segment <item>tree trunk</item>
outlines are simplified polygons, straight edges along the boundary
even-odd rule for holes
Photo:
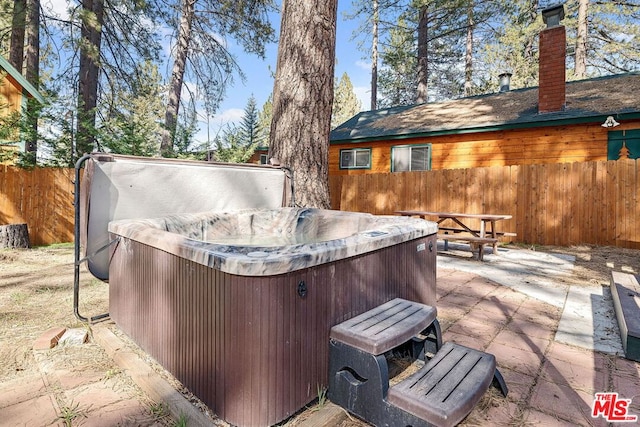
[[[0,225],[0,248],[30,248],[30,243],[27,224],[11,224],[7,225]]]
[[[473,85],[472,81],[473,73],[473,33],[475,24],[474,17],[474,3],[472,0],[468,6],[467,13],[467,32],[466,36],[465,59],[465,73],[464,92],[464,96],[471,96]]]
[[[316,1],[302,0],[283,0],[276,75],[273,94],[273,116],[270,135],[270,156],[279,160],[281,164],[293,169],[296,204],[307,207],[330,208],[328,184],[328,155],[334,81],[337,0]]]
[[[9,61],[11,64],[18,72],[22,73],[23,63],[25,31],[26,7],[26,0],[15,0],[14,2],[12,16],[12,24],[10,42],[10,46]]]
[[[575,52],[575,67],[574,71],[577,79],[584,79],[586,76],[586,49],[588,25],[587,21],[588,19],[588,12],[589,0],[579,0],[577,34]]]
[[[379,4],[378,0],[373,0],[373,9],[372,46],[372,53],[371,84],[371,110],[377,110],[377,91],[378,69],[378,41],[379,9]]]
[[[95,142],[95,126],[98,84],[100,65],[101,33],[104,20],[104,0],[84,0],[82,4],[85,15],[82,20],[78,92],[78,114],[76,138],[76,155],[79,157],[94,150]]]
[[[26,68],[26,78],[35,88],[39,88],[39,65],[40,55],[39,44],[40,40],[39,36],[40,20],[40,0],[28,0],[27,7],[28,17],[27,21]],[[33,101],[28,107],[27,117],[29,130],[26,142],[26,153],[32,153],[34,165],[36,160],[37,146],[38,121],[37,115],[33,108]]]
[[[427,102],[428,95],[428,25],[429,16],[428,15],[427,6],[423,6],[420,10],[418,29],[418,69],[417,84],[416,103],[422,103]]]
[[[191,38],[192,25],[195,11],[195,4],[196,0],[182,0],[182,6],[181,17],[178,37],[176,49],[176,57],[174,62],[169,90],[168,102],[165,112],[165,124],[161,144],[161,152],[162,156],[169,156],[173,151],[173,144],[177,123],[181,93],[186,64]]]

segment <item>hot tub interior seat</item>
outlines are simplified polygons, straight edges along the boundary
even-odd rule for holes
[[[193,214],[172,215],[159,220],[155,227],[192,239],[211,243],[269,247],[314,243],[345,238],[375,226],[370,215],[346,215],[339,211],[324,211],[313,209],[282,208],[269,210],[243,210],[235,212],[208,212]]]

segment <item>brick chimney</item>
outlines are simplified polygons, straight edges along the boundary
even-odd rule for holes
[[[542,10],[543,20],[547,27],[540,32],[539,39],[539,66],[538,113],[545,113],[561,111],[565,110],[566,78],[566,67],[565,63],[566,53],[566,31],[564,26],[559,23],[564,17],[564,5],[558,5]]]

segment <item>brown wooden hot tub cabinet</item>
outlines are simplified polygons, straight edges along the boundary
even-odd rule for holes
[[[434,234],[355,256],[283,274],[260,276],[246,276],[230,274],[124,237],[113,247],[110,268],[110,315],[117,325],[223,419],[235,425],[260,426],[274,424],[290,416],[316,397],[319,389],[327,386],[329,331],[334,325],[397,297],[435,306],[436,259]]]

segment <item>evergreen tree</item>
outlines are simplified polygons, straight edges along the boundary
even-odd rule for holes
[[[9,62],[20,72],[22,72],[23,64],[24,49],[26,25],[27,7],[26,0],[15,0],[14,3],[12,15]]]
[[[156,20],[161,5],[151,2],[142,2],[135,0],[126,0],[115,2],[104,0],[84,0],[71,18],[74,24],[81,28],[80,38],[76,37],[73,27],[66,41],[78,52],[79,60],[77,79],[77,126],[75,138],[76,157],[97,148],[100,111],[104,103],[100,102],[106,92],[118,90],[118,85],[135,82],[134,74],[137,70],[138,64],[147,60],[156,60],[160,48],[153,24]],[[75,64],[71,63],[69,68],[74,70]]]
[[[382,66],[379,73],[378,88],[380,96],[378,107],[387,107],[413,104],[416,97],[417,83],[415,76],[417,72],[417,59],[413,47],[414,36],[408,27],[404,18],[400,17],[395,28],[390,31],[387,39],[381,51]]]
[[[198,129],[197,111],[194,98],[190,98],[190,102],[186,103],[180,111],[180,116],[176,128],[174,143],[174,149],[171,153],[171,157],[204,159],[204,147],[198,146],[194,147],[192,143],[194,135],[198,132],[199,128]]]
[[[514,1],[495,3],[499,18],[493,32],[486,34],[486,42],[481,52],[485,69],[485,78],[497,82],[497,76],[506,71],[512,73],[511,88],[517,88],[537,86],[538,78],[538,54],[537,50],[539,33],[545,27],[539,13],[537,0],[514,0]],[[498,88],[495,83],[492,90]]]
[[[110,99],[106,100],[112,107],[107,111],[100,128],[99,137],[100,144],[111,152],[139,156],[154,156],[159,154],[161,131],[161,123],[163,108],[163,99],[161,95],[165,88],[156,65],[148,61],[139,66],[136,81],[112,93]]]
[[[259,147],[268,147],[269,143],[270,128],[273,115],[273,110],[272,95],[269,95],[268,99],[263,105],[262,109],[258,113],[257,138],[257,142]]]
[[[179,0],[178,13],[168,16],[168,25],[176,30],[176,42],[173,66],[169,86],[169,93],[166,107],[164,128],[161,149],[163,155],[170,155],[173,148],[173,139],[179,111],[182,91],[186,76],[192,77],[204,99],[207,113],[214,112],[227,85],[233,81],[233,72],[242,73],[225,42],[225,37],[229,36],[242,44],[246,52],[254,53],[264,57],[264,45],[273,39],[273,30],[268,20],[267,13],[273,9],[273,0],[199,0]]]
[[[466,78],[463,59],[465,54],[467,31],[469,24],[467,1],[463,0],[450,1],[438,0],[412,0],[405,11],[400,15],[394,28],[390,30],[381,54],[383,64],[379,82],[379,86],[382,97],[381,105],[387,106],[404,105],[459,96],[463,93]]]
[[[250,159],[254,152],[257,145],[256,143],[247,145],[243,135],[243,130],[238,126],[229,125],[222,131],[222,135],[217,136],[214,141],[215,147],[214,160],[219,162],[240,163],[245,163]]]
[[[60,167],[74,167],[77,160],[75,153],[75,142],[74,115],[73,111],[76,101],[70,93],[64,93],[54,87],[49,93],[48,104],[42,111],[40,118],[41,122],[46,125],[41,126],[42,130],[39,136],[39,145],[38,150],[42,157],[41,163],[49,166]]]
[[[588,12],[589,0],[579,0],[578,7],[576,30],[575,53],[574,70],[574,74],[577,79],[584,79],[586,75],[587,40],[588,28]]]
[[[588,27],[586,44],[587,48],[585,76],[593,76],[623,73],[640,69],[640,0],[618,1],[590,2],[587,9],[587,17]],[[571,0],[570,14],[575,15],[575,9],[574,5],[576,0]]]
[[[259,137],[258,134],[258,113],[256,105],[256,100],[252,94],[245,107],[243,116],[240,123],[240,136],[242,144],[248,146],[256,144]]]
[[[10,49],[12,30],[12,23],[15,1],[5,0],[0,0],[0,54],[8,58],[10,54]]]
[[[343,123],[361,111],[361,103],[354,92],[352,83],[347,73],[345,71],[337,83],[334,90],[335,95],[334,96],[331,127],[334,128]]]
[[[214,142],[216,147],[214,157],[216,161],[236,163],[243,163],[249,160],[261,142],[259,114],[256,107],[256,101],[252,94],[245,107],[244,113],[239,125],[228,125],[222,132],[222,134],[216,137]]]

